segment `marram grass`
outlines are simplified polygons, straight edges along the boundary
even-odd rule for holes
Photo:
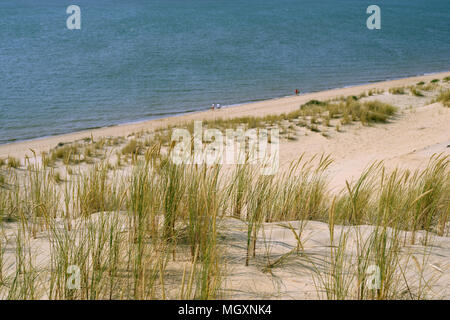
[[[256,262],[259,233],[266,223],[300,220],[303,225],[312,220],[328,223],[330,231],[330,251],[326,266],[314,265],[316,287],[320,297],[331,299],[417,299],[426,298],[424,284],[413,290],[404,280],[400,252],[405,244],[417,244],[417,232],[422,231],[443,235],[449,220],[450,208],[449,156],[434,155],[425,169],[413,171],[396,169],[388,171],[381,162],[374,163],[357,179],[347,182],[345,187],[336,194],[329,192],[327,170],[333,161],[328,155],[321,155],[308,159],[303,155],[286,170],[272,176],[260,176],[258,166],[245,163],[228,170],[218,166],[176,165],[171,162],[166,147],[166,131],[161,130],[152,139],[140,140],[138,133],[125,145],[113,138],[84,141],[60,146],[39,160],[22,162],[12,157],[0,161],[0,299],[214,299],[225,297],[222,285],[226,275],[226,245],[221,237],[220,222],[225,217],[234,217],[246,223],[245,237],[247,248],[243,263],[249,265]],[[299,119],[312,126],[326,119],[342,121],[341,126],[356,121],[366,124],[387,122],[397,111],[396,107],[376,101],[363,101],[361,96],[326,102],[312,100],[291,113],[269,116],[211,120],[206,126],[232,129],[244,121],[250,128]],[[34,241],[45,238],[51,239],[45,267],[36,261],[32,249]],[[366,287],[366,273],[372,263],[379,266],[382,277],[380,290],[374,291]],[[83,276],[78,290],[70,289],[68,269],[77,265]],[[288,255],[305,254],[300,231],[292,228],[299,245]],[[375,227],[368,237],[351,235],[363,224]],[[268,270],[279,266],[288,256],[275,260],[268,258]],[[351,236],[356,240],[356,250],[352,256],[346,254]],[[17,229],[16,235],[6,237],[5,228],[8,224]],[[116,156],[118,163],[112,164],[104,159],[107,151]],[[442,92],[437,99],[447,106],[449,92]],[[402,237],[403,231],[411,231],[411,238]],[[6,261],[12,247],[14,259]]]

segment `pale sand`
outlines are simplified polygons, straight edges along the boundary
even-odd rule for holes
[[[330,268],[330,236],[328,224],[322,222],[312,221],[303,222],[297,221],[274,223],[263,223],[256,246],[256,256],[250,259],[249,266],[245,266],[247,239],[247,223],[234,218],[225,218],[219,222],[220,245],[225,260],[221,291],[221,299],[326,299],[316,270],[325,275]],[[442,237],[419,230],[415,236],[415,243],[411,244],[411,232],[401,232],[401,239],[405,239],[405,245],[401,248],[400,259],[401,263],[395,269],[404,272],[407,284],[413,293],[420,287],[427,287],[425,299],[450,299],[450,239],[448,231]],[[335,226],[333,245],[338,246],[341,232],[348,233],[349,237],[345,251],[347,279],[355,272],[356,245],[357,237],[364,242],[374,230],[373,226],[362,225],[360,226]],[[35,266],[40,274],[40,282],[45,287],[48,283],[51,260],[50,253],[53,239],[49,237],[48,232],[38,232],[35,238],[30,239],[29,247]],[[165,273],[165,290],[167,299],[175,299],[179,298],[181,280],[184,267],[190,268],[191,257],[188,249],[177,253],[177,260],[169,262]],[[4,225],[5,236],[9,241],[5,244],[4,273],[14,272],[16,265],[16,244],[17,222]],[[103,221],[109,224],[118,216],[123,233],[128,230],[130,216],[125,213],[104,212],[91,215],[87,221],[73,220],[73,232],[85,227],[86,223]],[[411,299],[402,276],[398,283],[400,299]],[[298,242],[289,225],[299,234],[299,229],[303,250],[296,251]],[[47,299],[46,290],[39,289],[38,299]],[[349,298],[354,297],[357,286],[354,282]],[[60,230],[65,230],[65,223],[61,220],[59,224]],[[428,246],[422,246],[424,237],[428,237]],[[284,256],[280,263],[274,264],[278,260]],[[268,264],[273,264],[273,268],[267,268]],[[0,299],[5,299],[0,292]],[[161,290],[159,286],[156,291]]]
[[[345,187],[345,181],[359,176],[366,167],[375,161],[383,160],[388,168],[398,167],[411,169],[424,168],[434,153],[450,154],[450,108],[445,108],[440,103],[436,103],[405,111],[392,123],[363,127],[359,124],[344,127],[345,132],[332,134],[331,138],[325,138],[319,133],[308,132],[306,136],[300,136],[297,141],[280,144],[280,162],[285,166],[303,152],[310,156],[320,153],[330,154],[334,160],[328,171],[331,179],[331,187]]]
[[[73,133],[28,141],[20,142],[4,145],[0,145],[0,158],[4,158],[10,156],[22,158],[26,155],[32,157],[33,155],[30,149],[34,150],[38,154],[51,149],[61,142],[66,143],[92,136],[95,138],[106,136],[126,136],[134,132],[151,130],[169,125],[174,125],[194,120],[221,118],[229,118],[245,116],[261,116],[269,114],[288,112],[296,109],[301,105],[312,99],[321,100],[326,100],[342,96],[357,95],[365,91],[373,89],[387,89],[391,87],[413,85],[420,81],[429,81],[436,78],[441,79],[450,75],[450,71],[447,72],[429,75],[382,82],[345,88],[329,90],[315,93],[311,93],[298,96],[292,96],[252,103],[236,106],[214,111],[206,111],[180,116],[147,121],[133,124],[128,124],[104,128]]]
[[[280,147],[280,159],[283,167],[303,154],[312,155],[319,153],[329,153],[334,160],[328,172],[331,180],[331,187],[337,190],[345,185],[345,181],[356,177],[374,160],[384,160],[386,167],[423,168],[434,153],[450,154],[450,108],[445,108],[439,103],[432,103],[429,97],[419,98],[408,95],[395,96],[386,94],[373,98],[400,106],[401,112],[389,123],[362,127],[360,123],[343,127],[344,132],[337,132],[331,128],[327,139],[320,133],[298,130],[298,140],[282,143]],[[278,267],[264,273],[268,251],[271,263],[295,247],[296,241],[291,231],[276,224],[264,224],[258,243],[257,257],[251,260],[249,268],[244,266],[246,249],[246,223],[229,217],[221,223],[220,232],[223,236],[227,273],[224,282],[224,298],[261,299],[265,298],[312,299],[319,297],[313,279],[313,260],[317,266],[326,266],[329,253],[329,232],[326,224],[312,221],[307,224],[303,237],[305,250],[303,255],[291,255]],[[32,155],[30,149],[40,152],[53,148],[60,142],[69,142],[87,137],[123,136],[143,130],[148,130],[193,120],[220,117],[226,118],[287,112],[294,110],[311,99],[326,100],[341,96],[356,95],[371,89],[387,89],[391,87],[412,85],[418,82],[450,76],[450,72],[444,73],[308,94],[265,101],[220,110],[203,112],[177,117],[119,126],[0,146],[0,157]],[[432,235],[433,247],[428,259],[425,264],[424,276],[427,280],[436,277],[432,284],[429,299],[450,298],[450,240],[448,232],[442,237]],[[47,267],[49,259],[49,239],[42,234],[32,242],[40,266]],[[410,261],[404,268],[410,286],[417,286],[420,276],[415,264]],[[402,251],[412,253],[420,261],[425,254],[419,240],[415,246],[407,245]],[[14,267],[14,242],[10,241],[6,258],[10,266]],[[182,272],[181,264],[168,267],[174,272]],[[366,234],[374,228],[370,226],[360,226],[362,233]],[[15,228],[11,223],[9,232],[13,233]],[[173,287],[174,298],[178,289]],[[299,222],[292,222],[296,227]]]
[[[325,293],[321,290],[322,285],[316,274],[315,270],[320,270],[324,275],[330,268],[330,236],[328,224],[315,221],[308,221],[303,225],[298,221],[275,223],[266,223],[262,226],[257,244],[256,257],[250,260],[249,266],[245,266],[247,225],[240,220],[229,218],[222,221],[221,232],[224,236],[226,245],[227,273],[224,283],[225,298],[238,299],[326,299]],[[426,299],[450,299],[450,238],[432,235],[430,241],[432,250],[420,245],[426,234],[423,230],[416,234],[416,241],[414,245],[410,244],[411,232],[402,232],[401,237],[407,239],[406,244],[401,250],[401,267],[405,275],[409,287],[415,292],[417,288],[427,281],[428,287]],[[355,227],[335,226],[334,235],[334,246],[338,245],[341,232],[350,232],[345,253],[347,259],[346,272],[352,273],[356,270],[350,269],[355,266],[357,232],[365,242],[371,233],[376,229],[372,226],[363,225]],[[298,241],[291,230],[286,226],[290,224],[297,232],[302,228],[301,239],[304,250],[296,251]],[[280,263],[269,269],[266,267],[284,256]],[[357,286],[354,282],[351,292],[353,299]],[[405,289],[402,299],[411,299]],[[406,289],[404,282],[398,282],[399,288]],[[417,259],[420,269],[413,259]]]

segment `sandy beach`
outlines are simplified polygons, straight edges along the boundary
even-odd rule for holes
[[[99,284],[91,285],[102,293],[94,297],[170,299],[184,298],[271,299],[448,299],[450,295],[450,233],[448,194],[448,158],[450,154],[450,111],[437,96],[450,88],[450,83],[444,80],[450,72],[435,74],[268,100],[223,109],[75,133],[0,146],[0,158],[14,157],[22,159],[21,165],[3,165],[5,187],[0,207],[9,218],[0,224],[1,274],[7,274],[11,283],[23,273],[17,263],[22,247],[30,251],[30,264],[40,276],[36,296],[21,296],[19,291],[0,290],[0,298],[14,293],[16,298],[88,298],[81,292],[51,296],[48,290],[49,282],[65,288],[64,281],[58,278],[60,258],[69,264],[68,249],[79,260],[105,256],[103,272],[125,272],[127,281],[133,278],[144,287],[125,287],[117,275],[111,277],[118,289]],[[239,179],[230,181],[227,173],[245,174],[235,165],[226,169],[223,184],[208,184],[216,180],[205,172],[200,175],[190,167],[182,169],[181,189],[171,189],[172,175],[178,172],[166,162],[163,153],[151,153],[152,130],[185,124],[195,120],[229,119],[247,116],[262,116],[292,112],[310,100],[327,101],[336,101],[349,105],[357,101],[358,106],[372,103],[395,105],[396,113],[386,121],[364,123],[362,117],[345,123],[342,114],[327,124],[322,113],[317,120],[308,115],[277,122],[281,127],[290,128],[293,137],[280,139],[280,179],[265,190],[264,181],[251,174],[244,190],[239,189]],[[389,288],[377,294],[361,292],[360,277],[365,277],[355,265],[366,258],[366,268],[379,258],[380,244],[388,252]],[[327,154],[332,161],[321,170],[304,169],[284,176],[290,164],[303,155],[306,159]],[[57,144],[65,152],[42,167],[25,166],[23,159],[43,152],[58,151]],[[185,290],[185,279],[189,278],[187,288],[192,288],[198,263],[208,272],[208,292]],[[356,181],[367,168],[376,161],[382,161],[383,171],[373,171],[373,181],[358,187]],[[166,225],[167,212],[177,200],[180,208],[178,220]],[[97,231],[101,240],[116,235],[117,247],[106,250],[97,241]],[[208,266],[195,251],[202,250],[220,260]],[[91,137],[76,152],[80,159],[71,158],[72,143]],[[337,275],[346,281],[346,289],[336,287],[336,264],[345,270]],[[86,264],[85,272],[95,279],[98,267]],[[138,239],[141,225],[153,226],[145,236]],[[128,259],[146,260],[131,271]],[[108,137],[122,137],[115,145],[101,140]],[[420,222],[432,207],[430,224]],[[192,216],[206,214],[204,222],[192,221]],[[172,226],[175,242],[166,236],[168,226]],[[252,211],[262,214],[261,221],[253,222]],[[377,241],[380,234],[390,239],[389,245]],[[344,215],[339,224],[334,223],[336,211]],[[146,278],[146,272],[159,275],[159,280]],[[430,159],[439,155],[441,160],[429,167]],[[363,215],[360,219],[345,217],[349,213]],[[416,211],[413,204],[428,201]],[[26,243],[21,243],[20,232],[26,234]],[[238,196],[246,193],[244,206]],[[150,280],[152,292],[144,291]],[[385,208],[384,196],[392,202]],[[64,234],[55,248],[55,238]],[[148,250],[142,256],[136,247]],[[121,257],[114,261],[108,258],[116,254]],[[309,121],[311,125],[298,125],[300,121]],[[89,245],[78,247],[81,241],[87,241]],[[391,89],[402,87],[400,94]],[[344,259],[333,260],[340,253]],[[193,241],[191,232],[198,232]],[[210,248],[203,243],[214,243]],[[148,272],[144,265],[153,268]]]
[[[95,138],[107,136],[115,137],[120,136],[124,137],[130,134],[144,130],[151,130],[168,126],[180,124],[195,120],[206,120],[218,118],[222,118],[226,119],[230,118],[248,116],[262,116],[270,114],[277,114],[291,111],[310,100],[327,100],[342,96],[346,96],[357,95],[365,91],[372,90],[386,90],[392,87],[413,85],[421,81],[429,81],[436,78],[443,78],[449,76],[450,72],[445,72],[436,74],[408,78],[349,87],[299,95],[268,100],[225,108],[220,110],[199,112],[191,114],[173,117],[159,119],[136,123],[96,129],[28,141],[13,143],[5,145],[0,145],[0,158],[5,158],[9,156],[18,157],[32,156],[31,148],[38,154],[49,150],[57,146],[58,143],[65,143],[93,136]],[[436,128],[443,130],[448,130],[450,126],[444,127],[440,124],[436,124]],[[421,144],[419,145],[427,144],[425,140],[419,141],[410,139]],[[433,121],[439,121],[442,119],[433,119],[429,126],[434,127]],[[436,143],[433,140],[430,144]],[[332,153],[332,149],[328,151]],[[422,135],[422,138],[427,138]],[[291,160],[291,158],[285,160]]]

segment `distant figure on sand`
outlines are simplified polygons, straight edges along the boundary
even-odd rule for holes
[[[211,110],[214,111],[215,109],[219,109],[222,107],[220,106],[222,105],[213,103],[211,107]]]
[[[295,95],[299,95],[299,93],[300,93],[298,89],[295,89]]]

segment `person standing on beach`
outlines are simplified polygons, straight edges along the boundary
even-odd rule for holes
[[[215,106],[214,102],[211,107],[211,110],[214,111],[215,107]]]
[[[295,89],[295,95],[298,95],[299,94],[299,90],[297,89]]]

